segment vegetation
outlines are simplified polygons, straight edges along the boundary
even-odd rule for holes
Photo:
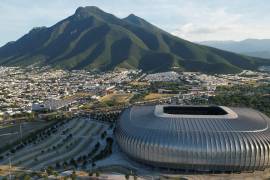
[[[151,93],[147,95],[144,97],[144,100],[148,101],[151,100],[155,100],[165,98],[174,96],[174,94],[163,94],[155,93]]]
[[[110,111],[106,112],[98,111],[91,112],[88,117],[90,116],[93,119],[100,121],[111,122],[115,122],[118,118],[120,114],[121,111],[119,110],[116,111]]]
[[[180,82],[152,82],[149,90],[152,92],[154,92],[158,90],[159,89],[164,89],[174,91],[179,91],[177,90],[182,89],[184,84]]]
[[[74,171],[73,170],[71,177],[72,180],[76,180],[77,178],[76,172]]]
[[[8,150],[10,150],[11,153],[15,153],[16,151],[21,149],[25,147],[30,144],[34,144],[38,141],[46,138],[57,132],[57,128],[64,125],[64,124],[68,122],[68,120],[63,121],[63,120],[59,121],[56,121],[46,126],[31,133],[25,137],[7,145],[0,148],[0,153],[2,153]]]
[[[253,58],[240,55],[192,43],[169,34],[152,25],[144,20],[134,15],[131,15],[124,19],[120,19],[95,7],[78,8],[75,14],[49,28],[36,28],[15,42],[7,44],[0,49],[0,65],[26,65],[33,64],[50,65],[57,68],[97,70],[102,71],[127,68],[135,68],[150,72],[163,71],[167,71],[172,69],[194,71],[199,71],[209,73],[236,73],[243,69],[256,69],[261,65],[269,65],[270,61],[257,58]]]
[[[112,153],[112,149],[113,139],[109,137],[106,139],[106,145],[104,149],[99,152],[99,154],[97,154],[97,155],[93,157],[93,161],[95,161],[103,159],[108,156]]]
[[[138,93],[133,96],[130,101],[130,103],[135,103],[141,101],[143,101],[145,96],[148,94],[145,92],[143,93]]]
[[[209,99],[209,103],[212,104],[231,106],[235,106],[250,107],[258,110],[263,112],[269,116],[270,116],[270,84],[265,84],[267,85],[262,85],[255,87],[251,85],[244,85],[228,87],[219,87],[216,91],[217,95],[212,97]]]
[[[130,93],[117,94],[113,93],[114,94],[110,94],[103,96],[100,100],[100,101],[108,106],[114,106],[120,104],[124,104],[128,103],[130,99],[133,95]]]
[[[108,155],[111,151],[111,144],[109,140],[106,141],[108,145],[101,149],[102,155],[99,150],[101,145],[98,141],[93,148],[88,149],[89,145],[94,139],[91,138],[91,133],[100,135],[106,140],[107,138],[107,132],[104,128],[109,126],[93,122],[88,124],[86,118],[82,121],[78,121],[78,119],[74,119],[70,121],[68,120],[57,122],[52,125],[32,136],[22,141],[22,143],[17,146],[12,147],[12,149],[5,152],[0,155],[4,163],[8,163],[8,158],[11,154],[12,162],[14,167],[19,166],[23,167],[26,165],[32,168],[41,169],[46,169],[46,173],[48,176],[52,175],[57,176],[57,170],[66,170],[72,168],[77,169],[78,167],[85,169],[88,164],[95,164],[93,159],[99,154],[99,158],[102,158]],[[84,140],[79,136],[85,136]],[[30,146],[32,147],[30,149],[26,148]],[[87,148],[89,152],[85,152]],[[25,154],[25,151],[30,152]]]

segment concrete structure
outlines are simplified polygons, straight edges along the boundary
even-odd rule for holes
[[[33,111],[38,111],[49,110],[54,111],[68,106],[75,102],[75,100],[63,100],[59,99],[59,100],[54,99],[50,99],[48,100],[43,103],[33,103],[31,109]]]
[[[121,115],[116,128],[116,139],[120,147],[128,156],[137,161],[154,167],[181,170],[210,171],[247,171],[262,170],[270,166],[270,132],[269,127],[270,119],[265,115],[252,109],[244,108],[234,108],[214,106],[185,106],[159,105],[157,106],[135,106],[124,111]]]

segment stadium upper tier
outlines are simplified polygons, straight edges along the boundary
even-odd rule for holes
[[[186,106],[164,105],[157,106],[135,106],[123,111],[120,118],[117,123],[116,134],[117,141],[120,147],[128,156],[137,161],[156,167],[176,169],[206,171],[245,171],[262,170],[270,166],[270,132],[269,127],[270,119],[265,115],[255,110],[246,108],[232,108],[220,106]]]

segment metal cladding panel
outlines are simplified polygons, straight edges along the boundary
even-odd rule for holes
[[[270,154],[270,132],[268,126],[270,122],[269,118],[263,114],[252,109],[242,108],[229,108],[237,114],[237,117],[229,119],[215,117],[201,118],[194,116],[194,118],[190,117],[160,117],[155,114],[155,106],[150,106],[136,107],[136,106],[124,111],[117,123],[116,136],[117,141],[121,149],[128,155],[134,159],[150,165],[167,168],[180,169],[220,171],[245,171],[262,170],[270,166],[269,158]]]

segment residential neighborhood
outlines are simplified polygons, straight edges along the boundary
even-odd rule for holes
[[[149,87],[151,83],[154,84],[158,82],[172,82],[177,87],[173,89],[167,88],[157,87],[157,89],[151,89],[149,93],[166,94],[174,94],[168,98],[177,97],[180,99],[188,99],[197,96],[202,96],[206,97],[215,95],[215,90],[217,86],[226,86],[248,84],[270,83],[270,75],[266,72],[260,72],[244,71],[238,74],[210,75],[197,72],[168,72],[149,74],[143,73],[139,70],[116,71],[104,73],[92,73],[82,70],[74,70],[72,71],[51,69],[47,67],[40,68],[36,67],[21,68],[17,67],[0,67],[0,116],[4,119],[9,116],[13,116],[28,113],[45,110],[54,111],[66,107],[73,108],[81,106],[87,100],[94,102],[100,100],[104,96],[110,94],[128,94],[133,96],[141,93],[140,88],[143,88],[144,94]]]

